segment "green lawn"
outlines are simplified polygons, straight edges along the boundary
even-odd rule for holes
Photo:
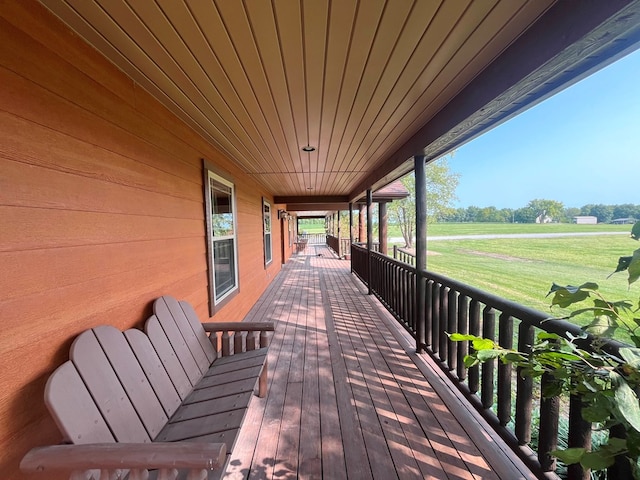
[[[443,235],[463,235],[501,233],[527,233],[603,231],[631,232],[631,225],[544,225],[454,224],[439,224],[430,226],[427,243],[428,247],[427,268],[494,294],[543,311],[549,311],[550,298],[545,297],[552,283],[578,285],[588,281],[596,282],[607,299],[612,300],[630,299],[637,305],[640,294],[640,284],[634,284],[628,289],[626,271],[606,278],[615,270],[619,256],[627,256],[640,246],[627,235],[613,235],[523,239],[523,238],[441,240],[428,238]],[[554,307],[553,314],[557,316],[567,315],[568,311]]]
[[[573,232],[614,231],[630,231],[630,225],[613,225],[609,224],[589,225],[565,224],[531,224],[463,223],[437,223],[428,225],[428,236],[468,235],[481,234],[504,234],[527,233],[550,233]],[[388,225],[388,237],[402,237],[399,227],[394,225]]]

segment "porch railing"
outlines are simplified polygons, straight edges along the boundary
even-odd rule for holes
[[[469,369],[465,368],[463,361],[470,348],[469,342],[452,342],[446,333],[472,334],[496,340],[503,348],[516,348],[523,352],[529,351],[537,331],[556,333],[566,337],[568,333],[578,337],[584,333],[577,325],[561,320],[549,319],[549,315],[496,296],[433,272],[417,270],[414,266],[372,251],[370,264],[367,249],[353,244],[352,249],[352,270],[371,290],[397,320],[416,338],[418,313],[415,306],[416,290],[423,289],[425,297],[425,349],[494,429],[534,472],[541,476],[556,470],[556,461],[549,453],[559,447],[591,447],[591,425],[581,420],[581,398],[542,398],[540,393],[551,380],[545,375],[540,382],[520,375],[511,366],[491,360]],[[579,465],[571,465],[567,471],[568,479],[584,479],[584,474]],[[612,341],[607,348],[614,353],[621,344]],[[624,468],[618,463],[612,468]],[[560,429],[559,424],[569,427]]]
[[[415,258],[416,258],[415,253],[411,250],[399,247],[396,245],[394,245],[393,250],[393,258],[398,260],[401,262],[409,264],[415,266],[416,261]]]
[[[317,244],[324,244],[326,240],[326,233],[319,233],[307,234],[303,233],[298,235],[298,241],[302,241],[306,240],[309,245]]]
[[[335,236],[331,235],[326,235],[326,244],[341,258],[349,254],[350,254],[350,238],[339,238]]]

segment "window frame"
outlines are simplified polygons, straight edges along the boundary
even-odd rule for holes
[[[233,178],[217,169],[207,162],[203,160],[203,170],[204,196],[206,239],[208,288],[209,310],[210,316],[214,315],[217,311],[239,293],[240,289],[238,238],[237,205],[235,183]],[[211,179],[230,188],[230,194],[233,234],[215,237],[213,233],[212,210],[212,198]],[[214,243],[232,240],[233,254],[232,258],[234,270],[234,283],[232,287],[218,296],[216,292],[216,269]]]
[[[262,199],[262,220],[263,242],[264,265],[266,269],[273,261],[273,223],[272,208],[271,204],[264,196]],[[269,239],[269,252],[267,248],[267,235]],[[267,233],[267,223],[269,230]],[[270,220],[267,222],[267,218]]]

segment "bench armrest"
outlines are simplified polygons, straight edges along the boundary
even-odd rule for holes
[[[273,322],[208,322],[202,324],[205,331],[208,332],[235,331],[245,331],[249,332],[258,331],[274,331],[275,327]]]
[[[221,468],[226,459],[226,445],[222,443],[205,443],[187,442],[165,443],[110,443],[67,445],[60,445],[34,448],[25,455],[20,464],[21,471],[30,473],[40,472],[124,469],[168,469],[211,470]]]

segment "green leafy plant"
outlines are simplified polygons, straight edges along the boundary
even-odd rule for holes
[[[552,380],[541,393],[546,398],[563,394],[574,394],[582,397],[584,406],[581,412],[583,419],[602,429],[624,428],[624,438],[609,437],[608,441],[589,451],[583,448],[568,448],[551,453],[566,464],[580,463],[584,469],[603,470],[613,465],[617,457],[623,455],[630,461],[634,478],[640,480],[640,405],[638,394],[640,386],[640,299],[634,303],[628,300],[610,301],[602,296],[597,283],[590,282],[577,286],[561,286],[554,283],[548,293],[551,297],[551,307],[567,308],[576,305],[581,306],[565,318],[587,315],[592,317],[579,336],[539,332],[530,351],[525,353],[500,347],[494,340],[470,335],[453,333],[449,337],[455,341],[470,341],[474,350],[464,359],[467,368],[493,358],[522,368],[521,375],[536,377],[549,373]],[[627,271],[629,287],[640,278],[640,249],[636,249],[631,256],[620,257],[615,273]],[[619,348],[610,348],[612,337],[617,334],[629,339],[630,344]],[[640,241],[640,221],[632,227],[631,238]]]

